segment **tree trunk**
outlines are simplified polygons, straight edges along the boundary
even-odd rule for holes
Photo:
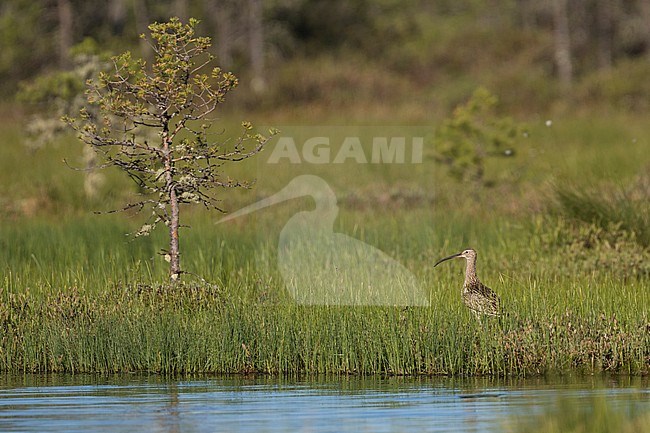
[[[135,20],[136,30],[139,35],[147,33],[148,25],[149,21],[147,5],[145,0],[133,0],[133,8]],[[144,39],[140,39],[140,49],[142,57],[148,62],[150,62],[152,55],[152,48]]]
[[[189,6],[189,0],[174,0],[173,5],[173,11],[176,16],[184,23],[188,22],[189,16],[189,12],[188,14]]]
[[[111,23],[112,29],[114,34],[118,35],[122,35],[127,17],[127,13],[125,5],[125,0],[110,0],[108,7],[108,13],[109,19]]]
[[[573,66],[571,56],[571,51],[570,36],[568,14],[568,0],[553,0],[554,24],[554,30],[555,60],[560,84],[566,89],[571,87],[573,76]]]
[[[206,0],[205,5],[206,14],[213,20],[216,31],[215,38],[217,42],[216,46],[218,63],[222,68],[227,69],[231,68],[232,64],[232,41],[233,37],[232,33],[233,29],[232,23],[233,17],[232,11],[233,7],[231,0]]]
[[[70,66],[70,51],[73,41],[73,12],[70,0],[57,0],[58,27],[59,65],[63,70]]]
[[[173,176],[172,149],[172,139],[169,134],[169,118],[164,118],[162,137],[163,157],[163,163],[165,175],[165,186],[169,199],[169,206],[168,223],[170,238],[169,258],[170,268],[170,281],[175,282],[179,279],[181,271],[180,266],[179,239],[179,203]]]
[[[172,186],[170,190],[170,203],[171,217],[169,231],[170,229],[170,280],[173,282],[177,281],[181,273],[180,264],[179,241],[179,205],[178,200],[174,186]]]
[[[253,91],[257,93],[264,92],[266,85],[264,74],[264,66],[263,13],[262,0],[249,0],[249,21],[248,25],[249,35],[249,51],[252,74],[251,86]]]
[[[518,13],[518,18],[519,24],[522,28],[526,29],[530,29],[534,28],[534,17],[531,8],[529,0],[516,0],[516,9]]]
[[[640,14],[643,22],[645,26],[644,30],[645,42],[645,54],[648,59],[650,59],[650,2],[641,0],[640,3]]]
[[[596,14],[597,25],[598,57],[598,65],[600,69],[609,69],[612,65],[612,60],[613,20],[613,6],[610,0],[598,0]]]

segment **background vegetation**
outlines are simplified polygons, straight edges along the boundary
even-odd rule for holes
[[[0,89],[5,96],[12,96],[20,82],[54,70],[72,68],[75,58],[72,48],[82,43],[116,55],[127,47],[148,59],[152,49],[138,38],[152,21],[164,21],[175,15],[186,21],[191,16],[201,18],[201,34],[213,37],[219,64],[239,76],[245,83],[235,104],[248,108],[263,102],[269,110],[300,105],[331,113],[332,108],[358,105],[363,117],[390,104],[389,116],[395,116],[395,103],[418,120],[429,119],[431,115],[443,116],[481,84],[499,96],[504,108],[514,113],[536,114],[551,107],[569,108],[613,105],[620,110],[647,109],[650,48],[650,8],[643,0],[562,0],[542,3],[530,0],[464,1],[396,0],[297,0],[247,1],[183,0],[107,0],[91,4],[75,0],[5,0],[0,8],[0,42],[3,48],[0,60]]]
[[[118,2],[34,1],[9,0],[0,5],[0,81],[5,101],[0,110],[0,371],[104,371],[314,373],[363,374],[534,375],[568,371],[646,374],[650,366],[649,261],[648,237],[650,176],[647,74],[650,70],[646,2],[571,1],[558,11],[538,2],[307,1],[219,2],[219,10],[209,1]],[[184,264],[197,276],[174,288],[165,286],[166,265],[159,253],[165,233],[134,239],[124,234],[136,231],[142,222],[130,216],[92,215],[93,211],[120,208],[139,192],[119,173],[107,169],[89,194],[85,174],[65,166],[86,166],[83,146],[70,133],[58,134],[36,147],[27,132],[35,114],[45,113],[62,100],[61,90],[78,91],[79,76],[74,52],[100,59],[129,47],[146,58],[147,48],[138,44],[143,22],[167,18],[169,11],[202,19],[197,32],[214,36],[217,58],[243,79],[219,116],[215,131],[234,135],[242,118],[281,129],[284,134],[348,133],[356,127],[365,146],[374,134],[372,125],[390,125],[425,137],[422,164],[266,164],[267,153],[227,173],[236,178],[257,179],[254,189],[222,196],[224,209],[233,210],[276,192],[298,173],[321,175],[336,192],[340,212],[334,229],[380,248],[412,270],[430,295],[430,308],[300,307],[289,298],[275,263],[278,234],[290,216],[314,205],[307,199],[295,200],[251,217],[216,226],[219,215],[187,209],[189,229],[183,231]],[[479,251],[479,277],[501,295],[509,314],[500,321],[477,322],[461,305],[462,265],[431,269],[435,260],[470,245]],[[570,23],[569,39],[555,31],[563,18]],[[23,103],[13,99],[20,88]],[[567,77],[566,48],[571,66]]]

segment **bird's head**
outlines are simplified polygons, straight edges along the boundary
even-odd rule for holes
[[[450,256],[440,259],[439,261],[435,263],[434,267],[443,262],[454,258],[464,258],[468,260],[473,260],[476,258],[477,254],[475,250],[470,248],[468,248],[459,253],[454,254]]]
[[[475,250],[471,248],[470,248],[463,251],[459,254],[459,257],[462,257],[469,260],[471,259],[475,259],[477,256],[477,254]]]

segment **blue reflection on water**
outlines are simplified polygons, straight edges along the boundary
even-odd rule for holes
[[[604,395],[615,405],[626,407],[633,403],[650,409],[650,395],[643,384],[587,381],[568,383],[529,382],[463,381],[448,379],[413,380],[394,378],[379,378],[367,379],[349,378],[309,381],[293,381],[265,378],[258,379],[226,378],[195,380],[165,380],[159,377],[137,378],[66,377],[62,376],[45,380],[12,378],[0,382],[0,431],[5,432],[218,432],[360,432],[442,431],[493,432],[502,431],[507,422],[539,413],[562,398],[571,404],[584,404],[591,397]]]

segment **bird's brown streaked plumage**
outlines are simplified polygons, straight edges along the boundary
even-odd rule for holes
[[[455,258],[466,258],[466,265],[465,280],[463,285],[462,294],[463,303],[478,317],[485,315],[495,317],[501,315],[501,310],[500,299],[494,291],[482,283],[478,278],[476,274],[476,262],[477,254],[475,250],[471,249],[467,249],[459,253],[443,258],[436,263],[434,267],[443,262]]]

